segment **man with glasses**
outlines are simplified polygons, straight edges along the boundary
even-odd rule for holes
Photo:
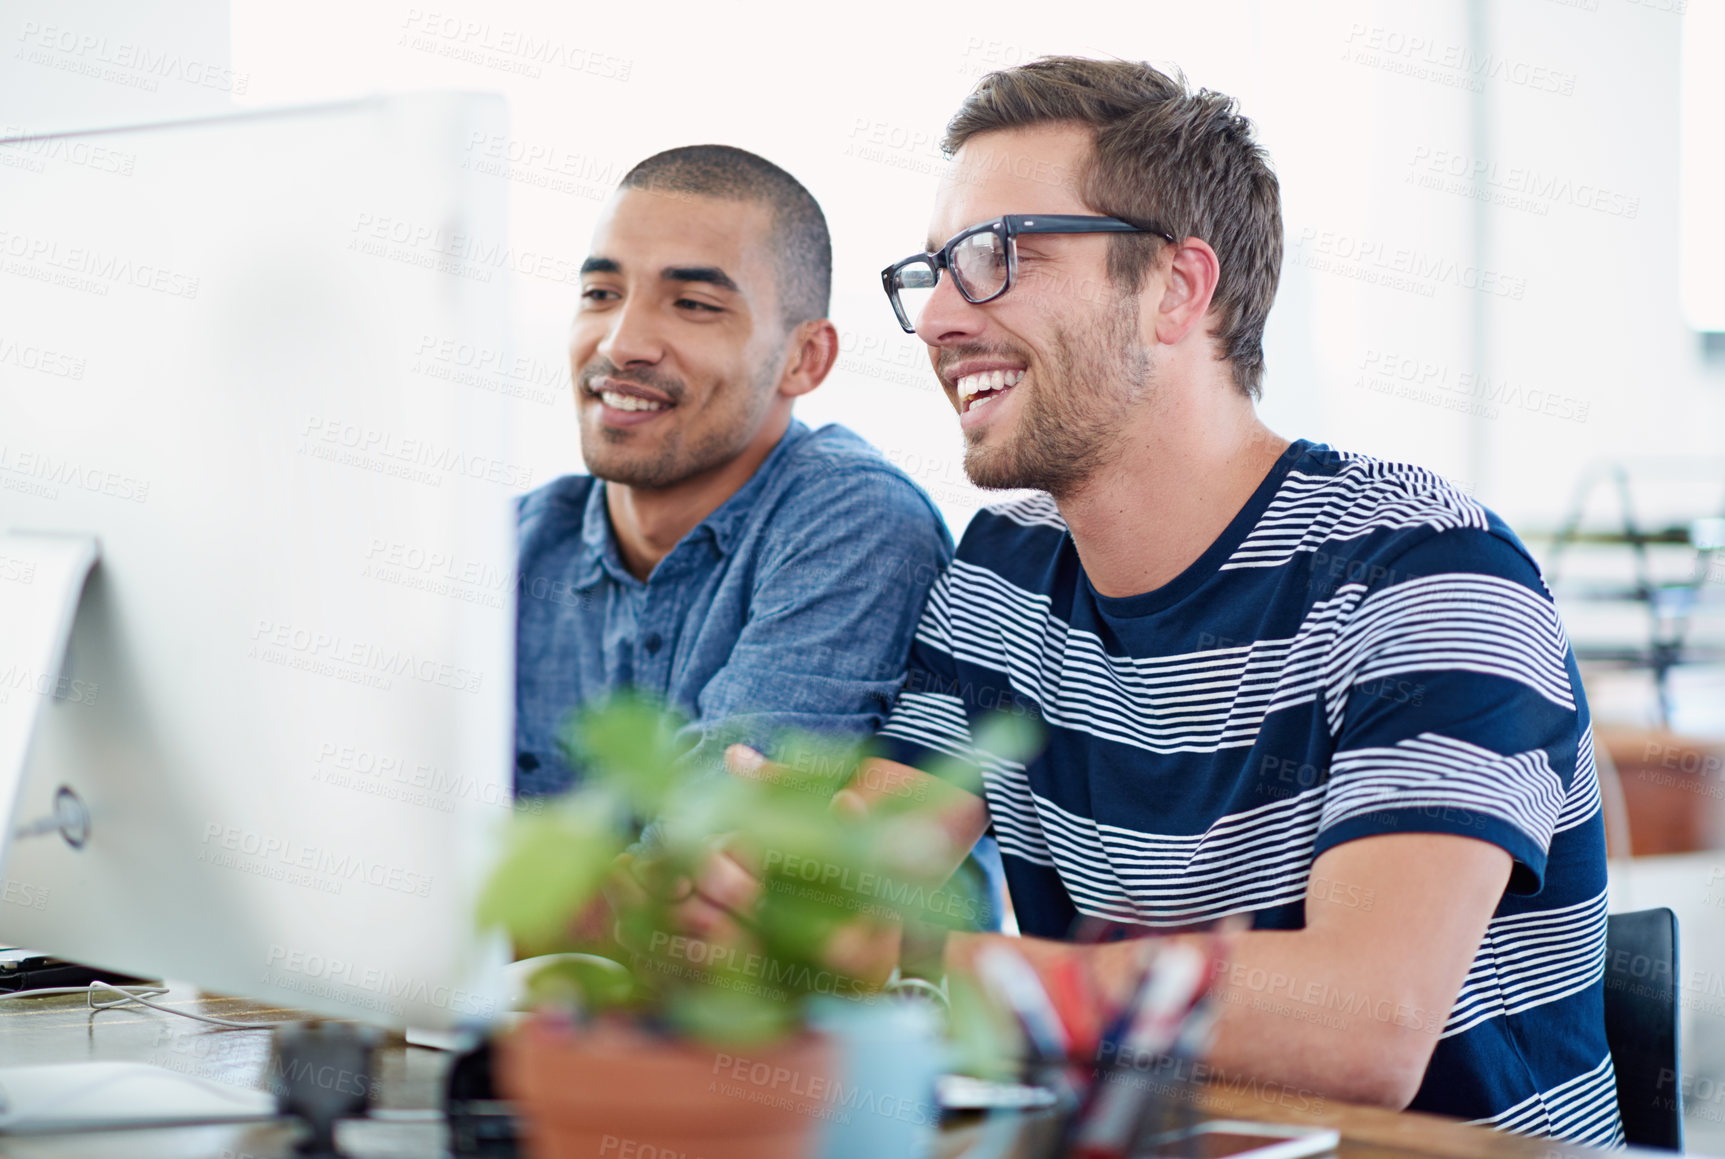
[[[1263,328],[1277,286],[1282,246],[1278,183],[1232,101],[1133,62],[1050,58],[985,77],[948,127],[953,172],[938,191],[927,248],[883,271],[899,323],[922,339],[964,431],[967,473],[980,486],[1041,491],[978,514],[929,601],[900,700],[882,733],[891,754],[851,791],[866,802],[884,780],[944,798],[953,856],[987,829],[998,837],[1026,954],[1042,969],[1073,957],[1118,997],[1130,985],[1141,948],[1130,939],[1096,947],[1067,942],[1081,921],[1176,935],[1232,917],[1248,921],[1217,981],[1221,1004],[1211,1062],[1221,1071],[1345,1099],[1447,1113],[1513,1130],[1606,1145],[1622,1139],[1603,1025],[1604,844],[1586,704],[1574,659],[1534,560],[1495,514],[1431,472],[1277,437],[1258,420]],[[1047,745],[1027,762],[984,755],[981,786],[952,786],[918,770],[972,750],[977,730],[997,703],[1040,716]],[[946,961],[961,965],[997,935],[953,935]]]
[[[565,476],[523,498],[520,510],[516,790],[523,797],[562,792],[581,775],[561,744],[569,712],[622,688],[642,689],[688,714],[690,759],[718,769],[725,746],[738,741],[767,751],[787,729],[863,737],[879,726],[898,688],[911,633],[931,583],[950,557],[950,536],[928,496],[863,440],[837,424],[811,430],[792,416],[793,401],[818,387],[837,361],[838,336],[827,316],[832,250],[822,210],[807,190],[786,171],[744,150],[707,144],[662,152],[631,169],[603,210],[582,275],[569,346],[582,451],[589,474]]]

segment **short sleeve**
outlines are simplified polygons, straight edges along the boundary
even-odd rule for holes
[[[1370,586],[1336,592],[1337,612],[1345,617],[1324,680],[1327,713],[1335,743],[1314,853],[1366,836],[1411,832],[1451,833],[1495,843],[1514,857],[1510,892],[1533,895],[1542,887],[1548,850],[1576,778],[1585,731],[1579,682],[1558,613],[1534,565],[1515,544],[1491,532],[1468,529],[1441,532],[1372,571],[1381,577]]]

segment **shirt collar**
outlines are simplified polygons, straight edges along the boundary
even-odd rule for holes
[[[688,533],[673,551],[698,536],[709,536],[721,555],[729,555],[745,531],[746,522],[756,509],[757,500],[767,487],[780,462],[809,432],[805,424],[793,417],[785,434],[750,478],[718,508]],[[621,582],[639,583],[623,564],[609,520],[604,481],[596,479],[588,494],[582,520],[580,551],[578,555],[574,583],[577,590],[592,587],[606,572]]]

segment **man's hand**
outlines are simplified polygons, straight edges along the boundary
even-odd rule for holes
[[[685,896],[673,910],[673,920],[683,933],[713,944],[735,947],[747,944],[746,928],[763,889],[752,853],[731,838],[723,838],[713,846],[707,860],[693,880],[680,883]],[[771,780],[779,770],[757,752],[742,745],[731,745],[724,754],[728,773],[747,780]]]
[[[951,875],[987,827],[986,811],[980,799],[911,767],[881,760],[867,760],[849,785],[835,793],[830,806],[838,816],[861,820],[885,803],[914,802],[914,817],[907,816],[905,834],[919,838],[904,853],[903,877],[937,887]],[[749,940],[746,931],[762,892],[762,877],[752,851],[721,843],[687,888],[688,897],[677,905],[673,918],[684,933],[719,945],[742,946]],[[827,965],[852,977],[883,984],[898,963],[901,930],[897,922],[867,915],[844,925],[824,950]],[[733,776],[768,781],[790,773],[742,744],[726,750],[726,767]]]

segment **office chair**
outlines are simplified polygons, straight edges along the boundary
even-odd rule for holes
[[[1604,1010],[1608,1046],[1615,1072],[1618,1102],[1628,1145],[1682,1151],[1683,1147],[1682,1096],[1679,1048],[1677,919],[1672,909],[1660,908],[1607,916]]]

